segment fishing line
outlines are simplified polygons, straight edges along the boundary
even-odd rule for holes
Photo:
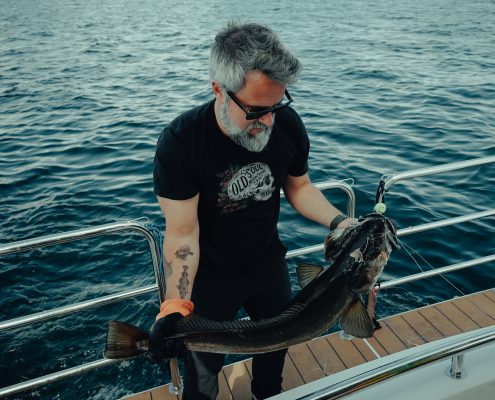
[[[141,224],[146,225],[150,223],[150,221],[148,217],[144,217],[145,216],[141,217],[137,217],[139,218],[129,220],[128,222],[143,223]]]
[[[402,241],[398,240],[401,245],[406,253],[410,256],[417,266],[421,271],[421,272],[425,272],[423,269],[411,253],[411,251],[415,253],[423,261],[429,266],[431,270],[435,270],[436,268],[434,267],[416,250]],[[440,278],[441,277],[455,289],[462,295],[464,296],[465,295],[462,290],[461,290],[447,278],[442,274],[439,274]]]
[[[353,187],[355,182],[354,178],[346,178],[344,179],[338,181],[338,182],[347,184],[352,187],[352,185]]]

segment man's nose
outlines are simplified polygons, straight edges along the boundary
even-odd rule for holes
[[[265,114],[258,119],[258,121],[259,121],[265,125],[265,126],[270,127],[273,125],[274,121],[274,113],[270,112],[266,114]]]

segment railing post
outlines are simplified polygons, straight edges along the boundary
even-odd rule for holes
[[[457,354],[452,357],[451,362],[450,368],[448,371],[448,376],[454,379],[461,379],[464,375],[463,367],[465,354],[461,353],[462,354]]]

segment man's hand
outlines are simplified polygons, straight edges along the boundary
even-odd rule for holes
[[[358,219],[349,217],[347,215],[343,214],[337,214],[330,222],[329,227],[331,231],[335,230],[336,229],[342,229],[352,225],[354,225],[358,223]]]
[[[150,339],[148,357],[154,362],[159,363],[165,359],[168,359],[183,356],[187,350],[183,343],[182,339],[169,339],[169,337],[175,333],[175,326],[177,322],[183,318],[184,318],[180,312],[175,312],[158,319],[151,328],[150,333]]]
[[[338,224],[337,227],[338,229],[342,229],[352,225],[356,225],[358,223],[358,219],[356,218],[347,217]]]

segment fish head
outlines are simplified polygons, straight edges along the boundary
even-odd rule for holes
[[[346,267],[347,283],[348,287],[353,291],[359,294],[364,294],[369,292],[375,285],[388,261],[392,249],[398,248],[397,233],[396,222],[381,214],[373,213],[359,218],[358,223],[351,228],[354,230],[353,240],[349,242],[347,247],[341,255],[347,258],[345,263]]]

